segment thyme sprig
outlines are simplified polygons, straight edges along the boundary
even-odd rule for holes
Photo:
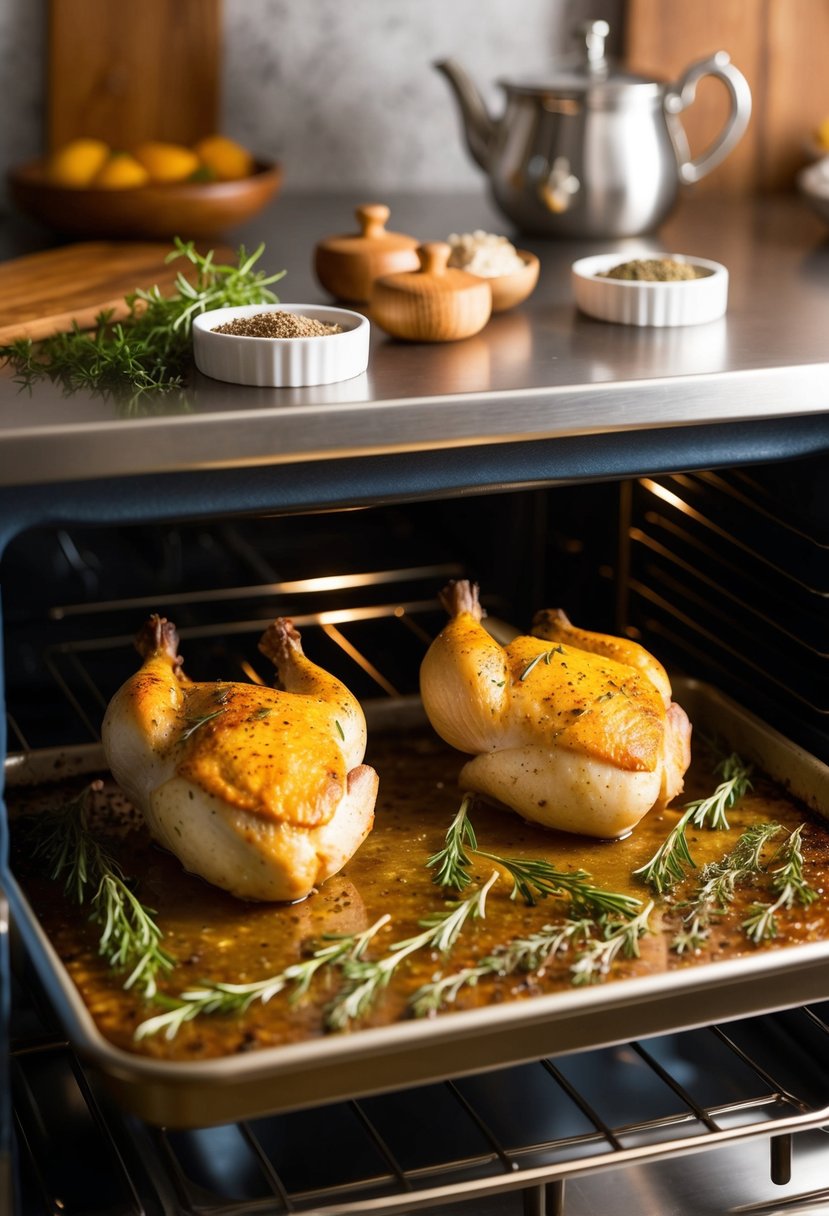
[[[21,339],[0,347],[0,362],[10,363],[20,384],[27,388],[46,377],[70,392],[79,390],[108,391],[128,390],[134,400],[147,391],[168,392],[182,385],[191,360],[191,330],[194,317],[210,309],[239,305],[278,302],[270,287],[283,277],[285,271],[269,275],[255,267],[265,249],[262,244],[251,254],[243,247],[239,248],[237,264],[217,264],[213,250],[202,256],[192,242],[175,238],[167,263],[183,257],[196,272],[191,277],[178,273],[172,295],[164,295],[157,285],[148,290],[139,289],[125,298],[129,313],[124,321],[113,324],[111,311],[99,313],[94,329],[86,331],[75,325],[70,332],[57,334],[40,341]]]
[[[781,864],[771,869],[771,887],[778,897],[772,902],[755,902],[750,906],[742,927],[751,941],[757,944],[775,938],[778,933],[776,914],[782,909],[791,909],[796,902],[806,908],[819,897],[819,892],[808,883],[803,874],[802,833],[804,825],[800,825],[788,837],[780,847],[771,864],[779,859]]]
[[[409,1003],[410,1011],[417,1017],[435,1015],[442,1007],[455,1001],[462,988],[475,986],[481,979],[489,977],[504,977],[518,972],[525,973],[537,972],[551,959],[564,952],[580,938],[588,938],[594,923],[591,919],[574,919],[557,924],[544,924],[540,930],[525,937],[517,937],[496,949],[477,963],[450,974],[440,976],[420,987],[411,997]]]
[[[744,762],[736,753],[732,753],[717,764],[714,771],[722,776],[722,780],[710,796],[687,803],[681,816],[662,844],[648,861],[633,873],[661,895],[686,878],[688,869],[697,868],[687,841],[686,830],[689,824],[714,830],[728,829],[729,825],[726,812],[752,787],[753,766]]]
[[[639,956],[639,940],[650,931],[649,919],[655,904],[650,900],[636,916],[630,917],[608,915],[598,919],[598,930],[581,948],[571,968],[572,982],[576,985],[585,985],[604,978],[619,955],[629,958]]]
[[[450,952],[469,919],[485,919],[487,895],[498,878],[498,871],[493,871],[485,883],[460,901],[452,901],[448,911],[434,914],[420,921],[423,932],[393,944],[388,953],[379,959],[370,961],[359,958],[346,961],[343,966],[345,985],[326,1010],[325,1018],[326,1029],[340,1031],[367,1012],[379,994],[386,988],[400,964],[412,954],[425,948],[430,948],[444,954]]]
[[[287,989],[291,989],[289,1000],[293,1003],[301,999],[307,992],[316,974],[324,967],[343,967],[347,960],[359,960],[370,942],[390,919],[387,913],[359,935],[324,935],[321,945],[304,960],[290,965],[275,975],[246,984],[235,984],[223,982],[205,982],[199,987],[182,992],[176,997],[165,996],[158,998],[168,1007],[166,1011],[140,1023],[133,1035],[138,1040],[163,1032],[168,1040],[174,1038],[184,1024],[202,1015],[219,1014],[243,1014],[255,1002],[266,1004],[276,995]]]
[[[712,922],[718,918],[733,900],[737,886],[764,871],[762,854],[771,839],[781,831],[780,825],[773,823],[759,823],[752,825],[743,832],[732,849],[718,861],[710,863],[702,869],[699,883],[691,899],[683,906],[687,909],[683,918],[683,928],[673,937],[672,948],[679,954],[700,948],[708,938]]]
[[[92,921],[100,926],[99,951],[114,970],[131,969],[123,985],[125,989],[135,987],[148,999],[156,996],[158,975],[172,970],[176,960],[160,946],[163,934],[153,918],[154,914],[134,893],[120,865],[95,838],[88,828],[91,794],[102,789],[102,782],[95,781],[67,803],[32,817],[27,823],[33,858],[45,861],[52,879],[64,878],[64,889],[69,898],[81,905],[89,901]]]
[[[468,792],[463,798],[459,810],[446,832],[444,847],[429,858],[425,864],[430,868],[438,868],[432,880],[437,885],[462,890],[471,882],[471,853],[498,866],[513,879],[512,900],[521,899],[529,906],[534,906],[539,898],[568,896],[574,909],[592,914],[616,913],[631,916],[641,905],[641,901],[632,896],[604,890],[592,884],[590,874],[583,870],[560,871],[545,859],[506,857],[480,848],[469,815],[474,796]]]

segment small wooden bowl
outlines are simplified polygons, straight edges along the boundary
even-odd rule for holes
[[[390,209],[385,204],[365,204],[356,208],[355,214],[360,228],[359,233],[333,236],[324,239],[315,246],[314,271],[321,286],[337,299],[357,303],[368,303],[375,279],[394,273],[417,269],[419,262],[416,252],[418,239],[401,233],[386,231],[385,227],[390,215]]]
[[[56,231],[70,236],[151,239],[179,236],[183,239],[212,237],[247,220],[264,208],[277,192],[281,182],[281,170],[279,164],[258,162],[252,175],[232,181],[167,183],[117,190],[92,187],[70,188],[49,182],[44,161],[37,160],[11,170],[8,177],[11,198],[18,208]]]
[[[458,340],[478,333],[488,321],[492,311],[492,294],[488,280],[446,265],[452,248],[445,242],[432,242],[417,247],[420,270],[382,277],[375,282],[371,298],[371,315],[379,326],[394,337],[412,341],[443,342]]]
[[[535,288],[539,277],[540,265],[538,257],[529,251],[515,250],[524,263],[524,268],[513,273],[488,278],[492,293],[492,312],[498,313],[511,309],[527,299]]]

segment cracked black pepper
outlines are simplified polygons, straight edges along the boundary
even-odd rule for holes
[[[231,335],[276,338],[286,338],[327,336],[343,332],[340,325],[326,323],[304,315],[280,310],[275,310],[244,317],[240,317],[216,327],[212,332]]]

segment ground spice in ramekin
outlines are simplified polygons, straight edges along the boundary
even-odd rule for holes
[[[275,338],[317,337],[332,335],[343,332],[341,326],[322,322],[314,318],[281,310],[275,310],[244,317],[240,317],[216,327],[212,332],[230,335]]]

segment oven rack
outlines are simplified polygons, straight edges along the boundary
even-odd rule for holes
[[[88,1075],[68,1046],[31,1015],[24,1037],[14,1040],[11,1060],[23,1215],[59,1211],[65,1216],[278,1216],[295,1213],[324,1216],[381,1216],[475,1200],[478,1213],[492,1196],[510,1197],[529,1216],[568,1216],[564,1181],[598,1170],[650,1164],[757,1137],[769,1140],[771,1181],[783,1189],[792,1178],[793,1134],[829,1123],[824,1059],[829,1058],[829,1003],[788,1012],[591,1051],[390,1094],[207,1129],[181,1131],[154,1128],[115,1109],[93,1075]],[[813,1204],[829,1199],[828,1187],[798,1198]]]

